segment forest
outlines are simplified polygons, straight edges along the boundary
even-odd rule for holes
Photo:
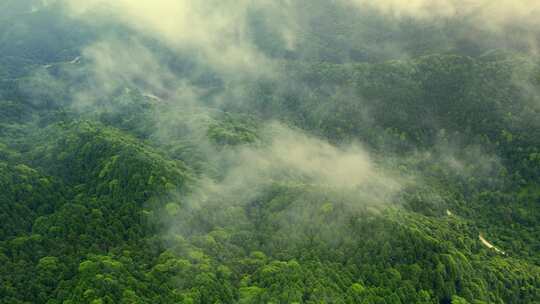
[[[0,304],[263,304],[409,304],[468,304],[540,303],[540,39],[539,4],[532,0],[429,0],[405,1],[383,0],[208,0],[0,0]]]

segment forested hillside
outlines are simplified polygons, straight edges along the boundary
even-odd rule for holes
[[[0,0],[0,304],[271,303],[352,303],[375,304],[436,303],[448,304],[540,303],[540,59],[537,54],[540,26],[535,17],[540,5],[528,0],[502,1],[498,7],[487,1],[388,1],[340,0],[260,1],[122,0],[112,3],[100,0]]]

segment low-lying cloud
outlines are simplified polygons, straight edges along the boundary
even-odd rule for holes
[[[540,21],[536,17],[540,9],[540,3],[533,0],[502,0],[498,1],[482,0],[414,0],[410,1],[392,0],[368,1],[370,0],[343,0],[350,2],[358,7],[369,7],[374,8],[384,13],[398,17],[410,17],[424,19],[463,17],[472,16],[484,22],[483,26],[506,26],[517,22],[519,23],[527,21],[538,25]]]
[[[326,188],[345,193],[356,193],[359,204],[379,204],[390,203],[392,196],[400,190],[404,179],[377,164],[375,160],[359,144],[353,144],[343,147],[336,147],[323,140],[307,135],[300,131],[289,128],[277,123],[271,123],[266,126],[262,133],[267,138],[257,145],[250,145],[241,147],[222,153],[220,162],[226,166],[222,169],[226,172],[220,180],[207,180],[201,183],[201,188],[186,201],[191,207],[200,208],[209,200],[224,200],[237,205],[241,205],[250,201],[273,183],[287,183],[291,182],[310,187]]]
[[[113,3],[102,0],[64,0],[71,15],[91,22],[96,17],[115,18],[123,24],[141,33],[160,40],[172,48],[191,51],[204,62],[210,65],[220,72],[242,72],[250,74],[261,74],[270,73],[271,62],[252,44],[249,38],[248,20],[247,16],[251,9],[262,9],[266,11],[275,11],[277,15],[282,15],[286,8],[288,1],[260,1],[256,2],[248,0],[204,1],[180,0],[120,0]],[[285,18],[275,24],[291,48],[294,40],[291,30],[287,29],[291,19]]]

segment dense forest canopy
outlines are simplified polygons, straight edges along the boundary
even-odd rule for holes
[[[0,265],[0,304],[227,303],[354,303],[377,304],[422,303],[540,303],[540,18],[540,3],[530,0],[376,0],[207,0],[0,0]]]

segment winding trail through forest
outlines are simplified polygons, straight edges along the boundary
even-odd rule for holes
[[[506,255],[506,253],[502,250],[498,248],[492,244],[483,237],[481,233],[479,233],[479,239],[483,245],[490,249],[492,249],[499,253],[503,255]],[[453,216],[453,213],[449,210],[447,208],[446,212],[447,216]]]
[[[483,234],[479,234],[479,238],[482,243],[487,247],[494,250],[499,253],[506,255],[506,253],[495,246],[486,240],[482,235]]]

